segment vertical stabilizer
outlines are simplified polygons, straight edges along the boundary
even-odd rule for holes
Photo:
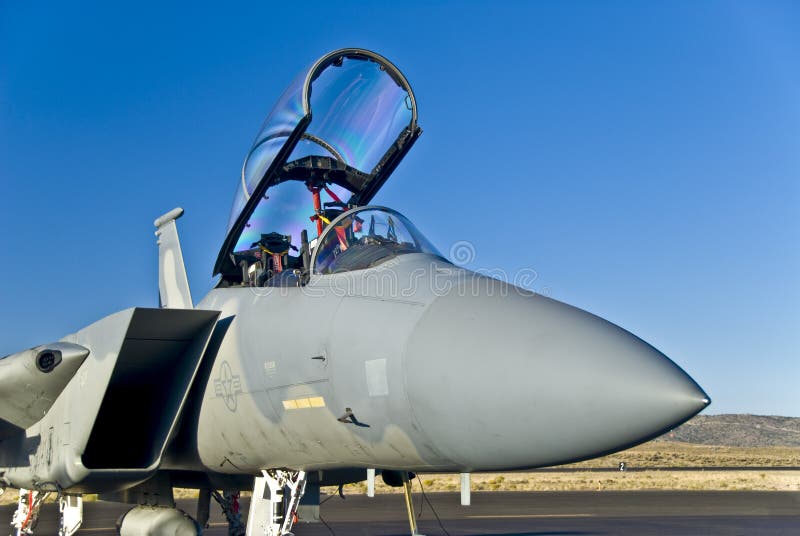
[[[178,235],[175,220],[183,215],[183,209],[178,207],[157,218],[154,223],[157,228],[156,235],[158,239],[159,255],[159,290],[161,306],[165,308],[184,309],[192,309],[193,305]]]

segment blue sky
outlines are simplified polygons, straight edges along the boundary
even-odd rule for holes
[[[692,374],[714,399],[709,413],[743,412],[800,416],[800,61],[800,8],[791,2],[679,2],[373,3],[189,4],[182,9],[155,4],[0,2],[0,221],[3,253],[0,265],[0,355],[54,340],[121,308],[158,304],[154,218],[177,204],[187,209],[179,224],[193,294],[199,299],[210,287],[212,266],[222,239],[242,159],[268,110],[296,73],[324,52],[345,46],[368,47],[388,57],[405,72],[418,96],[422,137],[376,200],[406,213],[445,253],[456,240],[471,240],[478,255],[471,267],[538,272],[532,288],[610,319],[658,347]]]

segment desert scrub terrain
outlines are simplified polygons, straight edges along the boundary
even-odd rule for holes
[[[506,491],[641,490],[722,490],[800,491],[800,470],[790,471],[721,471],[705,470],[706,467],[800,467],[800,447],[727,447],[656,441],[601,458],[540,471],[497,474],[472,474],[472,487],[474,491],[502,490]],[[427,491],[457,491],[459,487],[458,475],[424,474],[419,479]],[[630,469],[654,469],[645,471],[584,472],[579,469],[616,468],[623,460]],[[366,493],[366,482],[345,486],[345,494]],[[17,501],[16,491],[9,489],[0,498],[0,504],[8,504]],[[376,483],[376,493],[399,492],[400,488],[388,488],[379,477]],[[197,497],[196,490],[175,489],[176,498]],[[670,467],[693,467],[697,471],[669,471]],[[331,494],[336,492],[336,488],[323,488],[323,492]],[[94,500],[97,496],[87,496],[85,500]]]
[[[623,460],[629,468],[668,467],[800,467],[800,447],[738,447],[703,445],[674,442],[653,441],[633,448],[600,458],[563,466],[567,468],[602,468],[617,467]]]
[[[509,473],[498,474],[494,473],[476,474],[471,475],[471,490],[476,491],[595,491],[602,490],[635,491],[658,490],[725,491],[800,491],[800,471],[684,471],[654,470],[637,472],[612,472],[608,473],[586,472],[559,473],[555,472]],[[459,476],[451,474],[423,474],[418,477],[427,492],[457,492],[459,488]],[[344,486],[344,494],[366,494],[366,482]],[[376,482],[376,493],[400,493],[403,488],[389,488],[378,478]],[[323,488],[323,493],[336,494],[337,488]],[[413,481],[414,490],[419,491],[419,482]]]
[[[472,474],[472,491],[593,491],[605,489],[612,490],[689,490],[722,491],[726,490],[781,491],[800,491],[800,470],[790,471],[716,471],[704,469],[715,467],[800,467],[800,447],[728,447],[657,441],[644,444],[622,452],[583,462],[533,472]],[[459,487],[458,475],[428,474],[419,476],[427,491],[457,491]],[[625,462],[628,468],[639,471],[581,472],[580,469],[613,469],[618,467],[620,462]],[[366,493],[366,482],[345,486],[345,493]],[[398,492],[399,488],[388,488],[379,477],[376,483],[376,492]],[[698,468],[696,471],[669,471],[678,467]],[[335,494],[335,487],[324,491]]]
[[[657,441],[674,441],[710,445],[725,445],[747,447],[758,447],[777,446],[800,447],[800,418],[794,417],[769,416],[745,414],[735,414],[707,415],[701,414],[661,437]]]

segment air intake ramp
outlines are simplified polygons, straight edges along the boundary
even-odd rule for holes
[[[109,316],[62,340],[66,344],[78,345],[88,350],[88,355],[41,419],[27,428],[7,435],[0,443],[0,480],[10,486],[31,489],[59,489],[73,491],[113,491],[132,486],[152,476],[159,467],[163,453],[175,428],[219,313],[205,310],[132,308]]]

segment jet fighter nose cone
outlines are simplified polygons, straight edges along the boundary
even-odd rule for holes
[[[619,337],[628,339],[626,344],[630,353],[628,358],[638,358],[639,362],[635,370],[621,374],[619,388],[630,396],[631,403],[642,408],[648,408],[648,412],[640,411],[641,416],[636,421],[640,430],[645,431],[650,427],[650,423],[661,423],[661,428],[644,435],[639,442],[650,438],[657,432],[662,432],[675,427],[689,419],[707,407],[711,402],[709,397],[697,383],[682,369],[663,354],[631,334],[616,327],[621,333]]]
[[[544,297],[521,293],[520,289],[481,277],[482,291],[454,292],[436,298],[410,335],[405,354],[405,379],[409,397],[417,422],[443,454],[467,470],[507,469],[554,465],[592,457],[626,448],[657,436],[686,421],[709,404],[709,397],[682,369],[653,347],[617,326],[587,312]]]

